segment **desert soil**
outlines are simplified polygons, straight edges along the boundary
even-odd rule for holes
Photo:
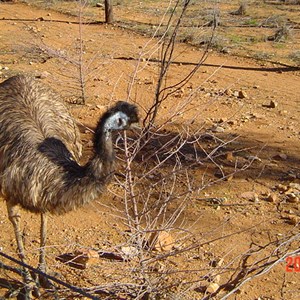
[[[286,251],[299,249],[300,204],[299,200],[300,164],[300,73],[299,69],[222,54],[211,51],[208,58],[187,86],[164,104],[161,120],[171,111],[175,101],[181,101],[197,88],[197,95],[192,103],[192,111],[198,110],[197,120],[193,123],[194,128],[203,126],[203,132],[209,132],[221,140],[230,141],[223,156],[218,161],[226,174],[252,160],[250,167],[205,189],[199,194],[192,197],[191,202],[184,215],[187,227],[202,239],[207,240],[241,231],[241,233],[207,244],[196,252],[186,253],[181,257],[174,258],[173,265],[176,270],[210,268],[212,260],[223,259],[222,267],[230,269],[230,263],[248,250],[251,243],[262,246],[272,241],[293,235],[298,238]],[[67,88],[69,82],[64,75],[69,67],[69,76],[75,74],[74,67],[58,59],[58,55],[71,55],[78,39],[78,29],[77,18],[45,9],[40,9],[18,3],[11,4],[0,2],[0,80],[4,81],[9,76],[20,73],[29,73],[40,77],[70,100]],[[125,226],[110,205],[119,206],[111,192],[113,182],[102,199],[63,216],[50,216],[47,258],[51,272],[58,273],[61,279],[79,287],[91,287],[118,281],[124,270],[128,268],[127,263],[106,259],[99,259],[95,265],[83,270],[79,270],[63,264],[55,259],[60,254],[71,252],[80,247],[113,251],[125,242]],[[86,106],[70,104],[70,109],[77,121],[93,129],[102,111],[117,99],[127,99],[127,87],[136,65],[136,60],[122,58],[137,58],[150,38],[117,27],[98,24],[83,27],[84,49],[87,59],[94,58],[98,61],[93,70],[93,80],[87,91],[88,96]],[[300,299],[300,272],[286,272],[286,263],[282,261],[264,274],[246,283],[229,299]],[[154,84],[157,73],[157,64],[148,61],[146,56],[141,62],[145,68],[137,74],[138,79],[131,99],[142,109],[147,108],[153,97]],[[22,211],[22,221],[29,263],[37,266],[39,240],[39,216]],[[202,54],[202,50],[182,44],[177,44],[176,64],[171,67],[170,81],[178,80]],[[4,201],[0,201],[0,247],[2,251],[14,257],[16,247],[12,228],[8,219]],[[201,183],[202,175],[207,172],[213,175],[219,171],[215,164],[208,162],[201,167],[192,169],[193,178]],[[195,283],[194,288],[177,297],[181,299],[200,299],[205,296],[202,288]],[[85,149],[85,161],[90,154],[90,132],[86,129],[82,129],[82,139]],[[226,198],[225,205],[210,205],[199,198]],[[174,121],[174,128],[180,128],[180,124],[187,122],[192,113],[188,111]],[[12,273],[0,270],[1,280],[21,279]],[[184,273],[182,280],[186,282],[195,280],[196,271]],[[203,139],[203,147],[214,147],[214,141]],[[44,51],[46,47],[56,51],[56,56],[51,56]],[[0,299],[8,290],[0,287]],[[218,284],[227,276],[221,274]],[[260,257],[253,256],[253,264]],[[8,261],[0,259],[6,264],[14,265]],[[166,299],[171,298],[166,290]]]

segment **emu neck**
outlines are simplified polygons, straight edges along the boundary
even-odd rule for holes
[[[97,127],[94,139],[94,157],[90,163],[91,170],[94,176],[100,178],[104,178],[107,176],[113,175],[112,174],[114,166],[114,160],[115,156],[113,146],[111,133],[109,131],[105,131],[103,126],[100,131]]]

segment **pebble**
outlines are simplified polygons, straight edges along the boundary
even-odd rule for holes
[[[286,192],[288,189],[288,187],[284,185],[280,184],[279,183],[276,187],[277,190],[281,192]]]
[[[258,202],[259,200],[257,193],[250,191],[246,192],[245,192],[240,195],[240,197],[248,200],[254,202]]]
[[[291,192],[292,193],[288,193],[287,196],[287,202],[294,203],[298,203],[299,201],[299,197],[295,194]]]
[[[230,125],[236,125],[237,123],[237,121],[235,120],[229,120],[227,123]]]
[[[220,126],[216,126],[212,128],[212,131],[216,133],[222,133],[226,130],[222,127]]]
[[[218,275],[216,275],[213,281],[215,282],[213,283],[219,283],[221,279],[221,277],[218,273]]]
[[[175,242],[172,236],[166,231],[159,231],[161,232],[156,232],[152,233],[148,241],[148,243],[151,249],[161,252],[165,251],[169,251],[172,250],[175,243]]]
[[[136,257],[138,254],[138,249],[136,247],[130,246],[123,246],[122,248],[121,246],[121,250],[122,254],[127,258],[125,259]]]
[[[237,97],[239,96],[239,91],[234,91],[233,94],[236,98]]]
[[[99,264],[99,255],[97,251],[89,249],[79,249],[72,253],[68,253],[68,255],[61,255],[60,260],[68,264],[70,264],[76,268],[83,269],[85,269],[91,266],[95,266],[95,265]]]
[[[297,190],[300,191],[300,184],[298,183],[293,183],[292,181],[289,185],[289,187]]]
[[[273,203],[277,201],[277,195],[273,193],[271,193],[269,194],[268,195],[266,198],[266,201],[271,202]]]
[[[273,159],[280,161],[284,161],[287,160],[288,156],[286,154],[282,153],[280,153],[276,154],[274,157],[273,155]]]
[[[300,217],[293,215],[292,216],[288,216],[288,218],[289,222],[293,225],[297,225],[300,221]]]
[[[248,98],[248,96],[246,92],[242,90],[241,89],[238,93],[238,96],[236,96],[240,99]]]
[[[208,286],[206,291],[211,294],[216,292],[219,288],[220,287],[219,284],[218,284],[214,282],[212,284],[211,282]]]
[[[226,88],[225,93],[227,96],[232,96],[233,95],[233,91],[231,89],[227,89]]]
[[[271,99],[269,106],[271,108],[275,108],[279,105],[278,104],[276,101],[272,100]]]

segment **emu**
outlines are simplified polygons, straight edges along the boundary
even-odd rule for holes
[[[9,78],[0,84],[0,191],[7,205],[8,216],[13,226],[17,244],[18,254],[24,264],[26,260],[20,225],[19,206],[28,211],[41,214],[39,270],[46,272],[45,252],[47,213],[62,214],[82,206],[100,196],[103,192],[106,184],[111,180],[114,170],[114,151],[112,139],[112,131],[129,129],[138,123],[138,111],[136,106],[125,102],[120,102],[105,112],[98,122],[93,138],[93,157],[84,165],[79,164],[82,149],[79,130],[75,121],[58,95],[51,89],[30,76],[20,75]],[[24,269],[24,280],[29,285],[33,281],[29,271]]]

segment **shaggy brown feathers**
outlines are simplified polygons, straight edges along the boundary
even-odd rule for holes
[[[103,190],[104,186],[111,177],[114,169],[114,156],[111,135],[111,128],[106,128],[108,123],[114,124],[115,120],[107,122],[110,117],[120,111],[122,116],[126,115],[127,127],[138,120],[136,107],[125,102],[121,102],[111,109],[99,120],[94,139],[95,145],[95,156],[84,166],[80,166],[79,161],[82,147],[80,141],[79,131],[74,120],[57,94],[31,77],[25,76],[15,76],[0,84],[0,188],[5,200],[14,205],[19,204],[24,208],[33,212],[43,213],[48,212],[60,214],[74,209],[99,196]],[[124,121],[115,118],[119,123]]]

